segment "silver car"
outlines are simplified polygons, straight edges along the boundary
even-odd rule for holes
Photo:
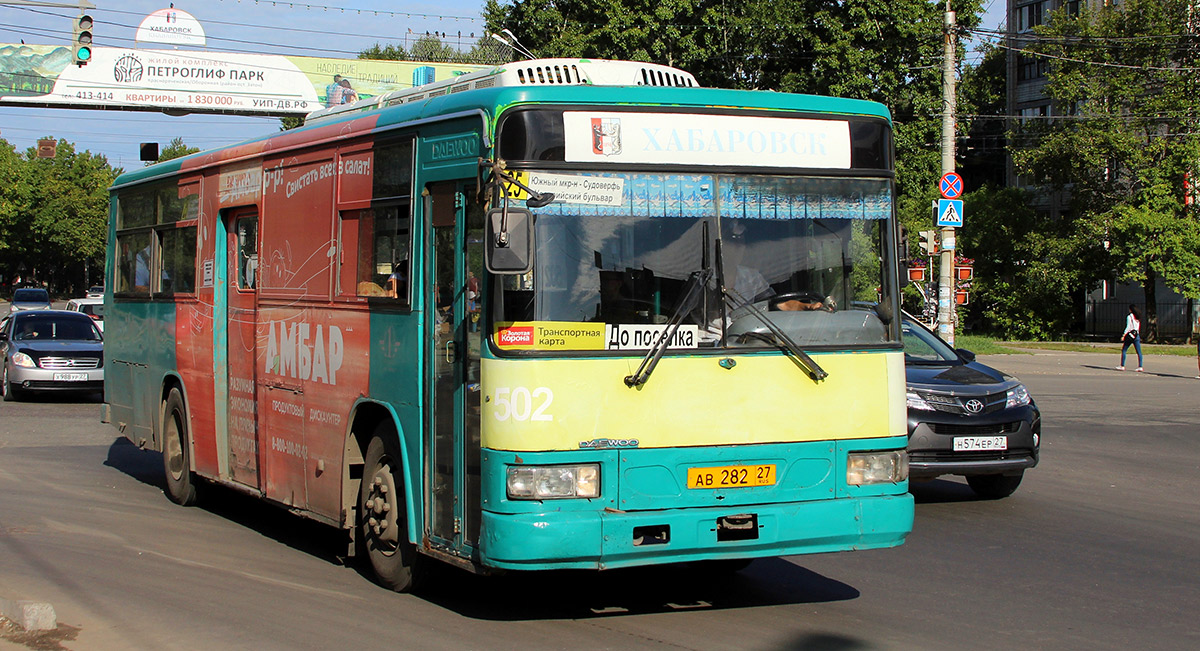
[[[28,392],[53,392],[57,391],[102,392],[104,379],[102,334],[90,317],[79,312],[53,310],[17,311],[0,323],[0,350],[3,354],[3,367],[0,371],[0,391],[6,401],[18,399]]]
[[[51,308],[50,298],[46,289],[29,287],[18,289],[14,292],[10,306],[10,313],[27,310],[42,310]]]

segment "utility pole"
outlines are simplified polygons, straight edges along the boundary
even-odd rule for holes
[[[950,6],[950,0],[946,0],[944,58],[943,66],[944,80],[943,88],[944,102],[942,137],[942,174],[955,172],[955,125],[956,93],[955,89],[956,27],[955,15]],[[941,228],[941,254],[939,267],[938,316],[938,335],[954,347],[955,273],[955,229],[952,225]]]

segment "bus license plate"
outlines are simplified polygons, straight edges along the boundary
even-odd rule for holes
[[[689,468],[688,473],[687,484],[689,489],[730,488],[743,487],[769,486],[776,484],[776,466],[772,464],[761,464],[759,465],[744,465],[717,467]]]
[[[70,382],[78,382],[85,381],[89,378],[86,373],[53,373],[53,381]]]
[[[959,451],[1002,450],[1007,450],[1007,437],[1001,436],[995,436],[993,437],[955,437],[953,440],[953,451]]]

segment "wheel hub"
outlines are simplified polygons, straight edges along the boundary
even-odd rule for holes
[[[389,464],[381,462],[373,476],[369,478],[368,492],[363,504],[363,512],[366,534],[374,543],[373,548],[390,555],[398,549],[399,539],[396,515],[398,511],[396,503],[396,494],[394,478]]]

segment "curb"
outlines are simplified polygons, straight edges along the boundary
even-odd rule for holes
[[[0,597],[0,615],[12,621],[27,631],[44,630],[53,630],[57,628],[56,614],[52,605],[46,602],[24,601],[14,601]]]

